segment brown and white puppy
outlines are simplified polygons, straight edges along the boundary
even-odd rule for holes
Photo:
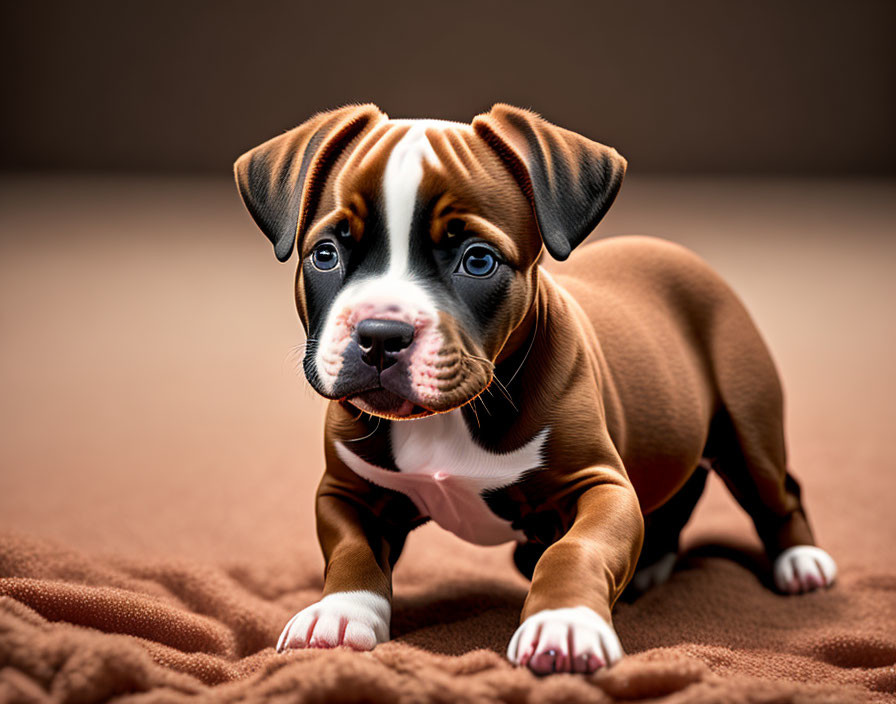
[[[703,489],[708,468],[717,471],[752,518],[774,564],[775,583],[785,593],[805,592],[833,583],[835,562],[814,544],[795,479],[787,472],[780,386],[771,357],[740,301],[701,259],[677,245],[645,237],[614,238],[582,248],[555,277],[537,265],[542,248],[564,261],[602,219],[620,186],[627,163],[616,151],[550,124],[531,112],[500,104],[468,123],[390,119],[373,105],[355,105],[322,114],[248,152],[236,162],[236,182],[248,209],[283,261],[299,250],[295,301],[309,340],[303,366],[312,387],[330,400],[325,431],[326,469],[316,497],[318,533],[327,564],[324,597],[288,622],[277,648],[348,646],[367,650],[389,638],[391,572],[410,530],[431,519],[468,541],[488,545],[516,540],[515,562],[533,582],[507,657],[538,672],[589,672],[619,660],[623,651],[611,624],[611,607],[631,579],[642,590],[669,577],[678,547],[678,536]]]

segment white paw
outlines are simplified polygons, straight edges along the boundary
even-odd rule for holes
[[[635,573],[631,581],[631,586],[638,592],[643,593],[654,587],[665,583],[671,575],[678,557],[676,553],[667,553],[655,562],[640,569]]]
[[[537,674],[546,674],[556,672],[590,673],[602,667],[613,665],[623,657],[623,650],[614,629],[588,607],[581,607],[543,610],[527,618],[514,634],[508,647],[507,656],[510,661],[521,666],[527,666]]]
[[[278,653],[293,648],[332,648],[338,646],[345,646],[358,650],[372,650],[377,644],[389,640],[389,627],[391,608],[389,601],[382,596],[368,591],[350,591],[330,594],[296,614],[286,625],[277,643]]]
[[[802,545],[789,548],[779,555],[774,564],[774,580],[778,589],[784,593],[795,594],[813,591],[821,587],[828,587],[834,582],[837,572],[836,564],[827,552],[815,546]]]

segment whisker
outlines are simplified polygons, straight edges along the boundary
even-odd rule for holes
[[[475,408],[475,403],[474,403],[476,399],[472,399],[474,400],[469,405],[470,408],[473,413],[477,423],[477,427],[481,430],[481,426],[478,415]]]
[[[506,399],[514,409],[519,414],[519,410],[515,404],[509,392],[509,391],[496,375],[493,375],[493,381]]]
[[[284,363],[288,362],[292,365],[297,365],[296,373],[303,367],[304,357],[309,353],[314,351],[317,340],[314,338],[309,338],[304,341],[290,348],[286,354],[284,359]]]
[[[467,352],[462,350],[461,353],[465,359],[466,358],[476,360],[483,362],[487,367],[493,367],[493,363],[489,360],[483,357],[475,355],[470,354]]]
[[[506,399],[518,414],[519,410],[505,385],[499,379],[496,374],[492,374],[492,382],[495,383]],[[477,360],[493,368],[494,365],[488,360],[482,357],[470,354],[462,350],[463,360]]]
[[[530,354],[534,346],[535,338],[536,340],[539,321],[539,310],[536,305],[536,318],[533,327],[533,331],[529,346],[524,357],[519,366],[507,383],[508,388],[513,381],[522,369]]]
[[[372,431],[366,435],[362,437],[349,440],[345,441],[346,443],[353,442],[358,442],[369,438],[375,434],[379,429],[383,417],[377,416],[377,421],[376,425]],[[358,420],[364,413],[363,410],[360,415],[354,420]]]

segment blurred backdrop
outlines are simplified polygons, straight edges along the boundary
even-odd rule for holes
[[[354,101],[373,101],[393,117],[429,116],[466,121],[499,100],[534,109],[553,121],[618,147],[629,159],[633,173],[728,173],[825,175],[892,174],[896,160],[896,4],[888,0],[735,0],[545,2],[484,0],[361,2],[356,0],[220,2],[201,0],[26,2],[4,0],[0,53],[5,68],[0,157],[6,169],[74,169],[176,172],[225,172],[236,155],[322,109]]]
[[[4,80],[0,141],[0,525],[90,548],[262,561],[269,565],[319,565],[311,496],[322,469],[322,403],[303,383],[293,351],[303,338],[292,300],[294,261],[282,266],[239,202],[231,177],[231,162],[243,151],[325,109],[351,101],[374,101],[393,117],[422,116],[467,120],[499,100],[533,108],[555,122],[616,147],[630,160],[630,175],[597,236],[638,233],[667,237],[693,248],[725,276],[745,300],[772,348],[786,386],[793,467],[804,484],[818,532],[842,565],[861,555],[835,522],[864,527],[865,552],[890,550],[896,517],[868,510],[896,490],[892,442],[894,382],[896,219],[896,4],[888,0],[804,0],[585,2],[292,2],[288,1],[3,1],[0,43]],[[478,549],[428,526],[409,541],[410,564],[439,574],[443,546],[462,559],[493,560],[495,579],[510,578],[507,548]],[[694,531],[728,531],[744,540],[755,540],[746,520],[721,491],[698,511]],[[843,469],[869,480],[842,482]]]

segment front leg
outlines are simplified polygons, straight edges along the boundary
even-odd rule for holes
[[[293,648],[327,648],[345,646],[358,650],[369,650],[388,639],[391,614],[391,572],[403,546],[408,531],[382,519],[378,514],[394,501],[359,478],[348,477],[343,481],[327,472],[318,491],[317,512],[318,535],[326,563],[324,594],[322,599],[299,612],[286,624],[277,645],[278,652]],[[371,506],[361,501],[378,496],[378,505]],[[393,507],[393,515],[400,512],[401,507]]]
[[[519,627],[510,642],[507,655],[511,661],[541,674],[556,672],[592,672],[600,667],[612,665],[622,657],[623,650],[611,624],[611,608],[632,576],[643,539],[643,519],[635,492],[624,473],[610,468],[596,468],[588,471],[597,473],[596,484],[582,493],[576,503],[576,517],[568,532],[546,550],[536,565]]]

